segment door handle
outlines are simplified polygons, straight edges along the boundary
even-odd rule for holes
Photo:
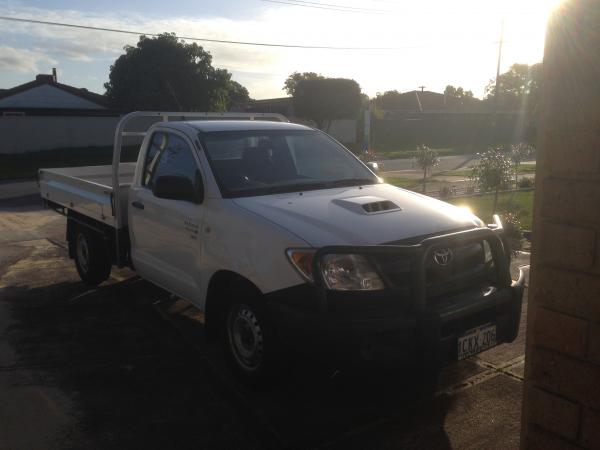
[[[140,209],[144,209],[144,204],[138,201],[134,201],[130,204],[134,207]]]

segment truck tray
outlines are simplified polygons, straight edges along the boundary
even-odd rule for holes
[[[100,221],[115,228],[115,217],[113,208],[112,165],[40,169],[39,174],[40,191],[42,198],[64,207]],[[127,212],[128,190],[133,180],[135,168],[135,163],[121,163],[119,169],[119,201],[120,213],[123,220],[121,224],[122,228],[127,225]]]

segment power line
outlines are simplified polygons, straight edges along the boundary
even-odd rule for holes
[[[394,11],[388,10],[377,9],[369,8],[365,8],[336,4],[328,3],[316,2],[304,0],[287,0],[285,3],[293,2],[295,6],[316,7],[330,7],[336,10],[340,10],[349,12],[372,13],[391,13]]]
[[[304,3],[325,6],[337,7],[347,9],[366,11],[386,12],[390,12],[392,11],[370,8],[366,8],[339,4],[325,3],[321,2],[317,2],[306,0],[287,0],[295,3]]]
[[[335,50],[346,50],[389,51],[426,48],[429,46],[413,46],[391,47],[356,47],[334,46],[317,46],[294,44],[282,44],[259,42],[238,41],[213,39],[209,38],[182,36],[177,36],[178,38],[193,41],[207,42],[227,44],[270,47],[306,49]],[[73,28],[126,34],[137,35],[142,35],[155,37],[161,35],[157,33],[150,33],[139,31],[109,28],[59,22],[47,21],[6,16],[0,16],[0,20],[4,20],[16,22],[46,25]]]
[[[327,46],[291,44],[285,44],[258,42],[223,40],[199,37],[181,36],[177,36],[178,38],[191,41],[207,42],[225,44],[285,48],[324,50],[361,51],[395,51],[419,49],[432,48],[432,45],[420,45],[389,47],[362,47],[340,46]],[[78,24],[48,21],[24,18],[5,16],[0,16],[0,20],[34,24],[89,30],[135,35],[142,35],[155,37],[160,36],[160,33],[151,33],[140,31],[91,26]],[[482,45],[494,45],[498,42],[489,42]],[[504,45],[508,42],[504,40]]]
[[[288,1],[276,0],[262,0],[260,1],[271,3],[286,5],[293,6],[310,8],[317,9],[334,11],[343,12],[347,12],[358,13],[356,12],[365,13],[362,11],[349,10],[347,9],[330,7],[326,6],[318,6],[314,5],[297,3],[293,3]]]

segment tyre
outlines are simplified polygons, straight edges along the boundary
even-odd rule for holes
[[[228,292],[228,304],[223,323],[223,344],[225,353],[229,362],[237,376],[247,383],[253,385],[264,385],[267,381],[272,380],[279,374],[280,366],[279,358],[280,354],[273,326],[260,300],[260,295],[249,289],[233,289]]]
[[[75,264],[80,277],[85,283],[95,286],[108,279],[111,271],[111,262],[106,248],[103,241],[102,237],[90,230],[78,226],[74,234],[74,244],[75,250],[74,254]]]

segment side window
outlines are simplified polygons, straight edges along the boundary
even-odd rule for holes
[[[187,177],[197,190],[202,182],[199,168],[191,150],[185,140],[176,135],[168,133],[158,132],[152,138],[151,145],[148,149],[143,176],[142,184],[151,189],[158,177],[165,175],[172,175]]]
[[[151,188],[150,181],[161,153],[165,149],[167,141],[166,134],[162,132],[155,132],[153,135],[148,149],[146,155],[141,183],[144,186]]]

